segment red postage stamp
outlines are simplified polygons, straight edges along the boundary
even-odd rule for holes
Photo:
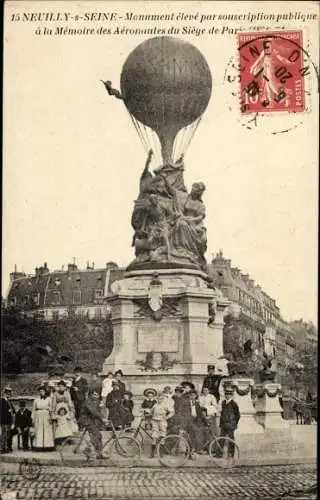
[[[283,111],[300,112],[305,110],[305,87],[304,76],[307,70],[303,67],[304,55],[302,36],[302,30],[294,31],[274,31],[238,33],[239,66],[240,76],[240,107],[243,114],[262,112],[278,112]]]

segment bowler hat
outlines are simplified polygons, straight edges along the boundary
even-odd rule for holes
[[[66,382],[63,380],[59,380],[57,383],[57,385],[60,385],[66,387]]]
[[[152,388],[148,388],[146,389],[145,389],[143,393],[146,397],[150,394],[155,397],[156,395],[157,397],[157,393],[156,389]]]
[[[123,375],[123,373],[121,369],[117,370],[115,373],[115,375],[120,374],[122,377]]]
[[[207,370],[214,370],[215,369],[215,365],[207,365]]]
[[[194,384],[191,382],[187,381],[183,381],[181,384],[182,387],[185,388],[183,387],[188,387],[192,390],[196,389],[195,388]]]

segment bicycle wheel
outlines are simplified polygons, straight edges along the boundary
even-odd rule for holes
[[[130,437],[139,442],[140,446],[142,446],[143,441],[143,437],[142,432],[139,431],[138,428],[134,428],[130,427],[131,428],[127,428],[121,431],[120,436],[126,436]]]
[[[167,467],[178,467],[183,465],[188,459],[191,451],[190,446],[188,442],[183,436],[174,434],[169,434],[160,440],[157,446],[157,455],[161,464]]]
[[[22,462],[20,464],[19,469],[19,473],[26,479],[31,480],[35,480],[39,478],[41,472],[41,468],[40,464],[37,459],[31,458],[33,459],[26,459]]]
[[[140,459],[141,453],[141,449],[138,441],[129,436],[117,436],[112,443],[109,450],[110,457],[114,464],[120,467],[132,467]]]
[[[65,465],[73,465],[77,464],[85,465],[89,465],[89,462],[93,460],[95,456],[95,452],[88,436],[77,435],[68,437],[64,440],[58,450],[60,455],[61,462]]]
[[[223,468],[230,468],[234,467],[237,463],[239,459],[240,453],[238,445],[230,438],[226,437],[216,437],[210,444],[209,449],[209,453],[210,457],[214,460],[215,464]]]

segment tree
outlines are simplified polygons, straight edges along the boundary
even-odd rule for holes
[[[315,326],[312,322],[306,322],[301,319],[290,322],[290,327],[293,333],[293,336],[296,343],[296,348],[294,358],[294,362],[288,368],[287,373],[292,385],[296,390],[296,392],[313,393],[317,393],[318,367],[317,338],[317,330]]]
[[[56,353],[69,356],[73,361],[66,365],[66,370],[73,369],[76,364],[80,364],[84,371],[96,372],[101,369],[104,359],[111,353],[113,345],[113,337],[111,319],[90,320],[70,313],[67,318],[56,319],[52,321],[46,321],[40,317],[27,317],[17,310],[12,308],[4,310],[2,321],[2,373],[40,372],[48,370],[52,359],[41,355],[36,346],[48,346]]]

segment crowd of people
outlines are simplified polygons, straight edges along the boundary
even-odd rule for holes
[[[18,449],[26,450],[31,449],[35,451],[52,451],[66,438],[86,428],[89,434],[98,459],[102,457],[102,432],[108,420],[116,430],[130,428],[134,419],[134,402],[132,392],[126,389],[121,370],[107,375],[100,386],[89,386],[88,382],[82,374],[80,367],[76,367],[72,381],[60,380],[56,384],[46,380],[38,389],[38,394],[33,403],[32,411],[27,410],[25,400],[20,400],[18,411],[11,402],[12,391],[10,387],[5,387],[1,396],[1,438],[0,449],[1,453],[11,453],[13,438],[17,436]],[[145,428],[149,431],[152,437],[152,445],[151,456],[154,456],[157,442],[168,433],[173,434],[183,431],[188,434],[194,453],[205,453],[204,444],[208,439],[208,433],[219,434],[233,439],[240,417],[238,405],[233,399],[233,388],[228,386],[222,391],[221,377],[215,375],[215,366],[208,365],[208,374],[204,379],[200,395],[191,381],[183,381],[173,389],[169,385],[158,391],[154,388],[147,388],[144,392],[144,398],[138,409],[144,421]]]

